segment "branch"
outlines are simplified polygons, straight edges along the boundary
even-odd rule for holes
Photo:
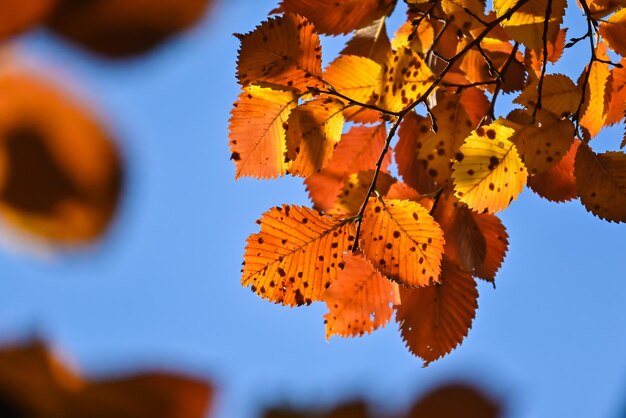
[[[399,116],[400,113],[381,108],[375,105],[368,104],[360,102],[349,97],[337,91],[331,86],[326,90],[322,90],[316,87],[308,87],[308,89],[311,93],[318,94],[325,94],[337,97],[349,103],[348,104],[347,107],[352,106],[359,106],[363,108],[367,108],[390,116]]]
[[[488,116],[492,121],[495,120],[495,107],[498,96],[503,87],[503,85],[506,80],[503,78],[497,80],[496,87],[493,93],[489,109],[487,113],[479,123],[480,127],[486,120]],[[502,68],[502,73],[505,74],[515,58],[519,47],[519,43],[517,41],[514,45],[512,50]]]

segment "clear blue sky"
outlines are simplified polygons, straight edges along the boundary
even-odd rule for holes
[[[280,203],[309,204],[300,180],[291,178],[266,182],[244,179],[236,183],[227,145],[227,119],[238,90],[233,73],[238,43],[231,33],[250,31],[274,5],[275,1],[221,1],[201,27],[143,60],[119,65],[91,59],[38,33],[23,42],[25,51],[37,51],[40,60],[63,70],[66,77],[78,81],[85,93],[97,99],[126,151],[130,179],[120,219],[105,242],[93,252],[46,261],[8,251],[0,252],[0,339],[38,334],[46,337],[72,357],[81,369],[100,375],[163,363],[212,377],[219,385],[217,416],[223,418],[251,418],[258,407],[283,400],[330,403],[360,393],[390,407],[405,405],[414,394],[446,378],[472,378],[511,405],[511,418],[616,417],[623,413],[626,388],[626,275],[623,269],[625,226],[598,221],[577,202],[557,205],[544,201],[528,190],[502,216],[510,234],[510,251],[497,279],[497,290],[481,282],[478,314],[470,333],[459,349],[425,369],[403,346],[395,324],[362,339],[324,341],[323,304],[293,310],[267,303],[240,286],[240,265],[246,237],[257,230],[256,220],[267,208]],[[619,144],[621,129],[613,129],[597,141],[600,148]],[[587,55],[581,48],[561,68],[566,71]],[[342,44],[334,41],[325,51],[327,61]],[[584,30],[579,26],[569,36],[580,36]]]

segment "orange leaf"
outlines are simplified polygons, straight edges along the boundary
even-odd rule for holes
[[[405,200],[386,200],[378,198],[371,198],[364,213],[361,228],[361,234],[362,240],[359,244],[368,260],[385,275],[407,286],[426,286],[439,280],[444,242],[442,230],[425,208],[416,202]]]
[[[542,91],[542,109],[547,110],[559,116],[576,113],[581,98],[581,89],[570,79],[566,76],[561,74],[549,74],[545,76]],[[523,105],[529,110],[533,110],[537,102],[538,80],[533,80],[513,102]]]
[[[0,176],[0,212],[9,225],[38,239],[65,245],[80,245],[96,239],[105,232],[116,212],[124,179],[121,157],[108,132],[90,112],[79,103],[64,95],[51,86],[29,75],[5,72],[0,77],[0,131],[3,139],[0,148],[0,161],[2,168]]]
[[[434,179],[427,172],[427,162],[417,158],[418,150],[417,145],[420,135],[429,130],[426,119],[418,115],[414,112],[409,112],[403,119],[398,131],[399,139],[394,149],[394,155],[398,168],[398,172],[407,184],[421,193],[430,193],[436,190]]]
[[[615,67],[611,70],[607,88],[609,95],[607,114],[606,116],[605,125],[612,125],[624,119],[626,111],[626,58],[623,58],[620,62],[623,68]]]
[[[245,288],[250,285],[253,292],[272,302],[290,306],[308,304],[321,299],[324,292],[334,281],[338,273],[344,266],[343,257],[345,252],[352,249],[354,238],[354,229],[352,225],[343,223],[305,207],[284,205],[265,212],[259,221],[261,232],[248,237],[242,272],[242,284]]]
[[[528,184],[529,188],[542,197],[555,202],[561,202],[571,200],[577,197],[576,188],[576,179],[574,176],[574,162],[578,147],[581,142],[579,140],[575,140],[566,154],[559,162],[546,171],[528,178]]]
[[[602,219],[617,222],[626,222],[626,154],[619,152],[609,152],[601,154],[596,154],[585,144],[580,144],[576,155],[574,171],[576,179],[576,188],[582,202],[588,211]]]
[[[90,381],[82,378],[59,361],[40,343],[34,343],[25,346],[7,347],[0,350],[0,394],[3,416],[24,416],[42,418],[108,418],[112,417],[127,418],[149,417],[154,418],[199,418],[204,417],[211,402],[212,388],[208,383],[180,375],[168,374],[160,372],[143,373],[115,379]]]
[[[229,131],[231,158],[236,164],[236,178],[247,176],[259,178],[273,178],[285,174],[289,165],[285,160],[286,150],[285,129],[289,114],[297,105],[297,98],[293,91],[254,85],[249,85],[243,89],[231,113]]]
[[[421,288],[412,289],[400,287],[400,294],[401,304],[396,307],[396,319],[400,326],[401,335],[409,350],[424,361],[425,366],[449,353],[463,340],[468,333],[475,315],[478,295],[475,282],[469,274],[450,261],[444,259],[442,266],[441,283]]]
[[[31,28],[36,25],[43,22],[55,5],[58,0],[31,0],[22,2],[4,1],[0,3],[0,39],[4,39],[20,33]]]
[[[511,140],[516,146],[525,165],[531,175],[546,171],[561,160],[573,143],[575,126],[569,119],[560,119],[550,112],[541,110],[537,112],[535,122],[530,114],[519,111],[512,112],[507,118],[506,125],[514,128],[515,132]]]
[[[282,0],[280,6],[271,12],[273,13],[290,12],[295,13],[299,13],[305,16],[314,23],[319,32],[324,34],[335,35],[350,32],[368,25],[373,21],[381,17],[390,14],[395,5],[395,0]]]
[[[352,174],[347,177],[342,187],[341,192],[333,206],[327,212],[329,215],[340,218],[345,218],[351,216],[356,215],[361,207],[367,195],[373,180],[374,171],[372,170]],[[374,192],[380,195],[386,195],[389,189],[397,180],[390,175],[382,172],[378,176]]]
[[[338,275],[337,279],[323,296],[330,313],[325,314],[326,332],[327,340],[333,335],[345,337],[362,335],[384,326],[389,322],[393,313],[393,306],[400,303],[398,285],[381,276],[362,255],[348,254],[344,256],[345,267]]]
[[[353,37],[347,43],[345,47],[341,52],[341,55],[354,55],[369,58],[382,65],[386,63],[387,57],[391,52],[391,45],[387,33],[385,17],[381,17],[371,23],[371,24],[356,31]]]
[[[606,21],[599,24],[599,32],[603,39],[612,50],[623,56],[626,56],[626,39],[624,39],[624,34],[626,30],[626,9],[621,9],[614,14]]]
[[[607,91],[610,72],[607,64],[595,61],[591,65],[591,69],[587,85],[584,104],[581,110],[580,125],[585,128],[591,138],[595,137],[605,124],[608,104],[607,101]],[[606,47],[599,43],[596,53],[600,59],[608,59],[605,53]]]
[[[321,66],[321,47],[319,38],[315,32],[311,23],[301,16],[292,14],[271,18],[256,27],[254,31],[244,35],[238,35],[241,42],[237,64],[237,76],[242,86],[261,81],[292,87],[304,92],[309,87],[323,87],[321,80],[322,71]]]
[[[305,103],[292,110],[287,121],[287,129],[286,133],[287,149],[286,160],[293,161],[287,171],[291,174],[305,177],[317,172],[327,164],[332,155],[335,148],[341,137],[344,121],[342,111],[344,107],[343,102],[330,98],[320,98]]]
[[[49,27],[57,34],[91,50],[112,58],[121,58],[149,51],[176,34],[190,27],[202,18],[212,0],[89,0],[60,0],[48,22]],[[32,0],[22,3],[32,3]]]
[[[383,149],[387,135],[384,122],[380,125],[371,127],[353,126],[348,133],[343,135],[327,165],[318,172],[308,177],[305,181],[309,195],[316,209],[323,211],[330,209],[336,201],[339,194],[348,175],[373,169]],[[392,160],[388,152],[381,166],[381,171],[386,171]]]
[[[457,201],[453,196],[444,194],[440,197],[433,216],[443,229],[446,240],[445,255],[449,260],[459,263],[463,268],[474,276],[493,282],[506,254],[508,246],[508,235],[502,222],[494,215],[486,213],[482,215],[470,210],[466,205]]]

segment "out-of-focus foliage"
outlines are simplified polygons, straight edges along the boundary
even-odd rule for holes
[[[406,23],[388,33],[386,18],[401,1],[334,1],[282,0],[269,18],[247,34],[237,35],[241,42],[236,72],[242,91],[231,114],[229,142],[238,177],[273,178],[286,174],[303,177],[315,210],[285,205],[260,218],[261,232],[250,237],[245,251],[242,284],[270,301],[290,306],[325,301],[330,311],[325,315],[326,335],[361,336],[387,324],[394,313],[407,348],[427,364],[450,352],[467,336],[477,309],[477,278],[493,283],[508,249],[508,233],[496,214],[509,206],[526,185],[540,195],[555,202],[578,198],[592,214],[612,222],[626,222],[626,155],[621,151],[595,153],[591,142],[604,127],[625,122],[626,100],[625,24],[624,3],[579,0],[588,32],[568,41],[564,20],[566,0],[495,0],[490,11],[482,1],[406,0]],[[588,62],[577,80],[548,72],[548,64],[557,62],[579,41],[588,45]],[[323,69],[322,65],[323,35],[352,34],[344,50]],[[496,101],[508,92],[519,107],[508,114],[497,114]],[[400,179],[388,174],[391,154],[396,161]],[[618,138],[613,145],[624,147],[626,139]]]
[[[76,373],[40,342],[33,342],[26,345],[6,346],[0,349],[0,416],[8,418],[157,418],[205,418],[212,400],[213,388],[209,383],[192,377],[162,372],[155,372],[136,374],[108,379],[88,379]]]
[[[262,418],[501,418],[504,414],[502,405],[487,395],[483,391],[464,383],[450,383],[433,389],[423,396],[416,399],[414,403],[406,412],[388,412],[372,406],[361,400],[348,402],[327,410],[323,410],[315,406],[307,408],[293,408],[288,406],[276,407],[269,410],[264,414]]]
[[[19,34],[37,25],[47,17],[57,2],[57,0],[0,0],[0,40]]]

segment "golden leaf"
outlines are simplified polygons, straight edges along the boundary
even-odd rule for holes
[[[274,178],[285,174],[289,165],[285,160],[286,148],[286,136],[285,127],[291,111],[296,108],[298,99],[293,91],[256,85],[249,85],[243,89],[231,113],[229,131],[231,158],[236,164],[236,178],[244,176],[260,178]]]
[[[561,74],[547,74],[544,79],[542,91],[542,109],[547,110],[559,116],[576,113],[581,97],[581,90],[573,81],[566,76]],[[538,80],[533,80],[513,102],[524,106],[531,111],[537,102]]]
[[[242,286],[251,286],[252,291],[264,298],[273,302],[291,306],[307,304],[321,299],[324,292],[335,280],[339,271],[344,268],[344,252],[351,251],[354,243],[354,229],[352,225],[339,222],[308,208],[295,206],[284,205],[265,212],[259,222],[262,231],[248,237],[242,272]]]
[[[452,175],[454,182],[455,195],[472,209],[478,212],[494,213],[504,209],[518,196],[526,182],[527,172],[514,145],[510,140],[515,131],[497,122],[481,127],[472,133],[460,149],[453,167]]]
[[[584,104],[581,110],[580,125],[585,128],[591,138],[595,137],[605,124],[608,105],[606,91],[607,90],[610,72],[607,64],[595,61],[591,65],[591,69],[587,85]],[[601,59],[609,59],[605,52],[606,48],[603,44],[599,44],[596,53]]]
[[[347,177],[342,187],[341,192],[332,207],[326,213],[336,217],[342,218],[356,215],[363,204],[367,195],[373,179],[374,173],[373,169],[353,174]],[[386,195],[389,189],[397,180],[390,175],[381,171],[377,179],[375,193],[382,195]]]
[[[326,333],[327,340],[335,334],[344,337],[353,336],[359,336],[385,326],[389,321],[393,313],[393,306],[400,303],[398,285],[381,276],[361,254],[346,254],[344,257],[345,267],[338,275],[337,279],[324,294],[323,298],[329,310],[325,315]]]
[[[330,98],[318,98],[303,104],[292,110],[287,121],[287,130],[286,134],[287,146],[286,160],[293,161],[287,171],[291,174],[305,177],[315,173],[325,166],[331,157],[335,148],[341,137],[344,121],[342,111],[345,105],[337,100]]]
[[[621,9],[611,16],[607,21],[603,21],[599,26],[599,32],[603,39],[612,50],[623,56],[626,56],[626,40],[624,36],[626,32],[626,9]]]
[[[387,200],[379,198],[370,198],[362,219],[361,232],[362,241],[359,245],[367,259],[371,261],[374,266],[387,276],[406,286],[425,286],[439,281],[444,242],[442,230],[425,208],[416,202],[405,200]]]

